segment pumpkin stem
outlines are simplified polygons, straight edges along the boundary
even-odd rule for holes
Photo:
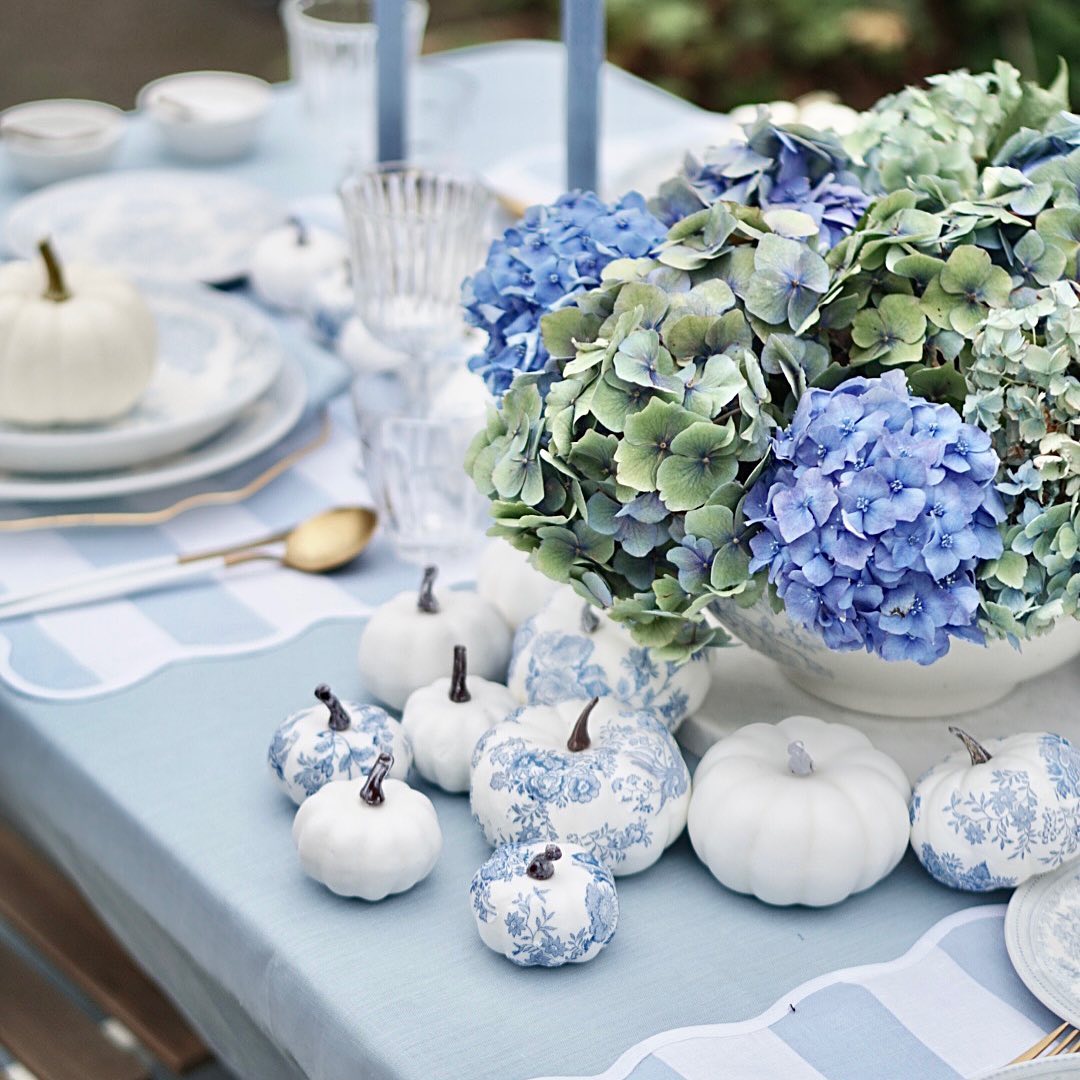
[[[309,243],[309,231],[305,223],[299,216],[294,215],[289,217],[288,224],[295,230],[297,245],[303,247]]]
[[[425,568],[423,572],[423,576],[418,598],[418,609],[422,612],[430,614],[439,613],[439,605],[433,590],[438,571],[437,567],[432,565]]]
[[[584,603],[580,623],[582,632],[588,635],[595,633],[599,627],[599,618],[590,603]]]
[[[449,701],[456,703],[465,703],[471,700],[471,695],[466,685],[467,665],[466,645],[455,645],[453,652],[453,665],[449,693]]]
[[[584,708],[575,723],[567,742],[567,749],[572,752],[578,752],[588,749],[591,743],[588,731],[588,719],[599,699],[598,697],[593,697]]]
[[[340,701],[327,684],[319,684],[314,691],[315,697],[327,707],[330,713],[329,726],[333,731],[341,731],[348,730],[350,726],[350,716]]]
[[[384,781],[394,761],[391,753],[381,752],[376,759],[360,791],[360,798],[370,806],[376,806],[381,804],[386,800],[382,787]]]
[[[949,726],[949,733],[957,737],[962,741],[970,756],[972,765],[983,764],[991,760],[991,755],[986,749],[967,733],[955,726]]]
[[[787,750],[788,756],[788,766],[791,773],[797,776],[809,776],[813,771],[813,761],[801,740],[795,740],[788,744]]]
[[[553,876],[554,872],[553,862],[559,860],[562,856],[561,850],[556,844],[548,844],[543,852],[535,856],[530,862],[526,870],[527,876],[535,880],[548,880]]]
[[[47,286],[43,295],[44,299],[59,303],[71,299],[71,294],[67,287],[61,264],[48,239],[44,239],[38,245],[38,249],[44,263],[47,275]]]

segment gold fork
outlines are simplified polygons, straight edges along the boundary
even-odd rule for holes
[[[1045,1036],[1029,1049],[1014,1059],[1009,1064],[1023,1063],[1040,1057],[1048,1057],[1055,1056],[1065,1053],[1075,1053],[1080,1052],[1080,1030],[1065,1022]]]

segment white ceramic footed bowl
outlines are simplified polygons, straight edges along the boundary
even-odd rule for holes
[[[1080,655],[1080,619],[1062,619],[1047,634],[1023,643],[1019,651],[1003,640],[994,640],[984,647],[954,638],[948,653],[930,666],[922,666],[912,661],[886,661],[871,653],[830,651],[818,637],[795,625],[785,612],[774,613],[764,599],[746,610],[729,601],[718,601],[710,608],[719,622],[745,644],[775,662],[785,678],[798,687],[830,703],[874,715],[913,719],[957,714],[985,707],[1005,697],[1021,682],[1041,676]]]

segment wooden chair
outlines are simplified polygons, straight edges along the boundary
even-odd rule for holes
[[[0,917],[55,970],[86,995],[105,1015],[119,1020],[152,1055],[174,1073],[182,1074],[209,1060],[208,1049],[157,986],[131,960],[77,890],[56,869],[12,831],[0,824]],[[0,1044],[40,1080],[150,1080],[149,1068],[138,1056],[106,1037],[96,1023],[38,970],[10,948],[0,945]]]

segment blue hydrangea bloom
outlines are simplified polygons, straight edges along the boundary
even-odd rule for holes
[[[701,162],[688,154],[682,176],[663,185],[654,208],[668,225],[719,200],[770,209],[794,209],[810,215],[816,222],[824,246],[831,247],[852,232],[871,200],[850,168],[850,160],[834,136],[799,127],[784,128],[770,124],[765,114],[755,124],[746,126],[746,136],[709,150]]]
[[[888,660],[907,659],[928,665],[948,652],[951,636],[983,641],[975,623],[979,599],[974,573],[980,560],[997,558],[1004,550],[998,527],[1006,513],[993,484],[999,463],[987,433],[963,421],[951,407],[910,395],[904,375],[895,370],[875,379],[854,378],[833,390],[813,389],[804,395],[789,426],[773,439],[774,466],[753,486],[746,500],[746,520],[763,527],[751,538],[751,571],[766,569],[794,622],[818,633],[832,650],[866,649]]]
[[[598,286],[602,269],[616,258],[649,256],[666,236],[666,226],[649,212],[641,195],[631,192],[611,206],[589,192],[571,192],[560,197],[553,205],[531,207],[522,219],[491,244],[485,266],[463,284],[463,300],[468,321],[488,333],[485,351],[470,360],[469,367],[482,376],[491,392],[502,395],[518,372],[543,370],[549,360],[538,329],[541,317],[580,292]]]

